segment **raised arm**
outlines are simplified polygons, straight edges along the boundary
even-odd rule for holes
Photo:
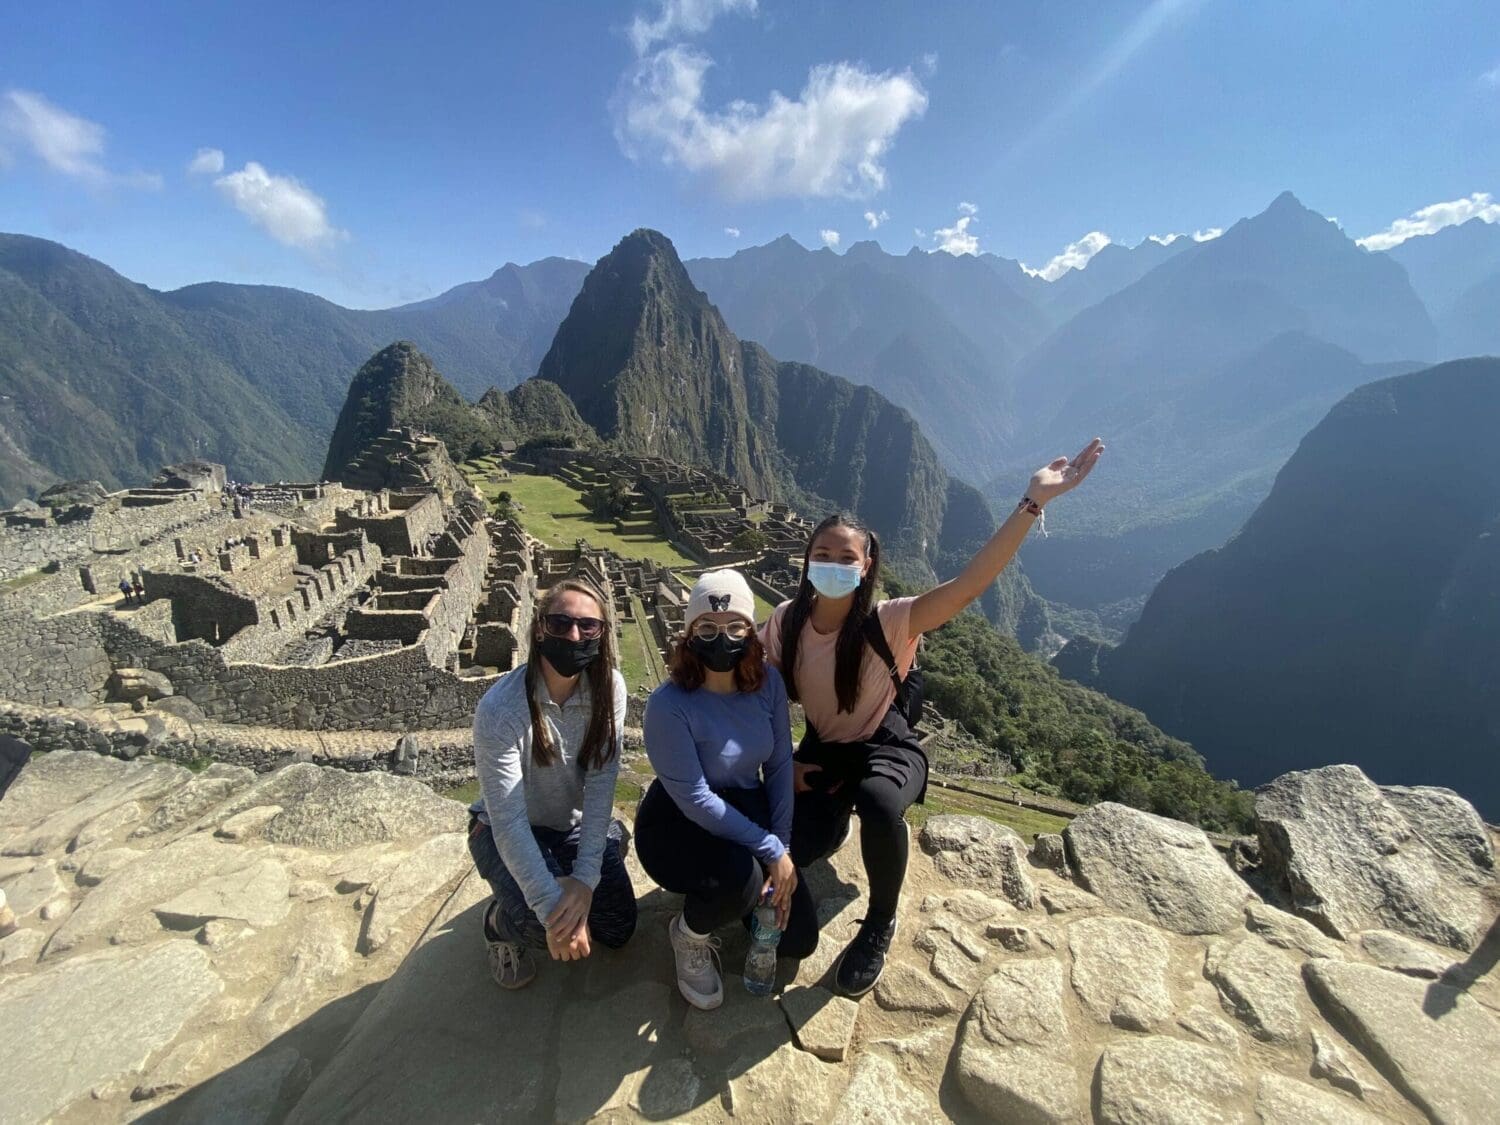
[[[987,590],[1015,555],[1037,516],[1018,506],[1008,516],[990,539],[957,576],[934,587],[917,598],[912,605],[909,628],[912,636],[941,627]],[[1096,437],[1074,458],[1059,457],[1033,474],[1025,495],[1040,506],[1077,486],[1093,468],[1105,448],[1101,439]]]

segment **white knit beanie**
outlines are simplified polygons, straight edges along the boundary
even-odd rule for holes
[[[747,580],[739,571],[727,568],[703,573],[691,589],[685,620],[689,626],[700,616],[708,613],[729,612],[739,614],[753,624],[755,608],[754,598]]]

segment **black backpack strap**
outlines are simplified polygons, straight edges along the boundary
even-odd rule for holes
[[[899,672],[897,663],[886,638],[877,612],[873,609],[863,620],[863,629],[866,641],[885,665],[895,688],[898,707],[904,714],[907,706],[907,686]]]

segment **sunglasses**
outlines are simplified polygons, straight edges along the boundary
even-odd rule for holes
[[[596,639],[602,635],[605,623],[602,619],[591,617],[576,617],[561,613],[548,613],[543,616],[543,628],[547,634],[556,637],[566,637],[572,627],[577,627],[579,637],[584,640]]]
[[[739,620],[723,624],[702,619],[692,627],[692,636],[705,642],[710,642],[719,636],[721,632],[734,641],[745,640],[753,631],[753,625]]]

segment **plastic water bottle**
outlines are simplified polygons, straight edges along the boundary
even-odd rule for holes
[[[775,985],[777,949],[781,936],[781,931],[777,926],[775,907],[769,904],[769,892],[752,914],[751,941],[744,968],[743,979],[746,990],[754,995],[763,996],[770,995]]]

